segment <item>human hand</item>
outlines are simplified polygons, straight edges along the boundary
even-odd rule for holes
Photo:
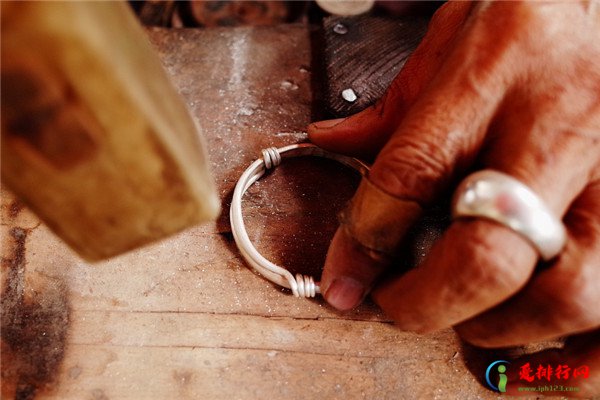
[[[404,329],[423,333],[454,325],[463,339],[482,347],[512,346],[597,329],[600,322],[600,202],[600,3],[549,3],[527,2],[471,3],[447,3],[433,16],[428,33],[379,104],[345,120],[322,121],[309,126],[309,137],[315,144],[332,151],[364,157],[376,157],[368,179],[374,186],[397,198],[404,199],[405,207],[394,216],[400,235],[418,218],[420,211],[461,180],[470,169],[491,168],[513,176],[537,193],[556,216],[562,216],[568,231],[568,243],[560,255],[537,271],[538,254],[522,236],[501,225],[480,218],[455,220],[420,265],[401,276],[378,283],[377,278],[390,267],[390,260],[365,250],[343,227],[337,230],[328,252],[321,283],[326,300],[341,311],[355,307],[372,288],[372,298]]]

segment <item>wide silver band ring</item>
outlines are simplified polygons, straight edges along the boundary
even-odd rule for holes
[[[470,175],[462,181],[455,192],[452,207],[453,219],[465,217],[480,217],[495,221],[513,230],[529,241],[536,248],[543,260],[550,260],[559,254],[565,246],[567,238],[566,230],[561,220],[554,215],[540,198],[527,186],[509,175],[493,170],[482,170]]]

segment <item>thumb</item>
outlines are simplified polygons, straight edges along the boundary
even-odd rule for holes
[[[308,126],[309,139],[315,144],[330,151],[369,159],[373,159],[393,133],[411,105],[436,74],[457,32],[470,12],[471,3],[463,2],[448,2],[436,12],[431,21],[426,35],[418,47],[410,57],[386,93],[375,105],[347,118],[328,120],[313,123]]]

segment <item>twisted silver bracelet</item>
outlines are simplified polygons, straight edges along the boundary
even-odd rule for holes
[[[350,157],[329,152],[311,144],[296,144],[277,149],[273,147],[262,150],[262,158],[255,161],[247,168],[241,176],[234,190],[230,211],[230,220],[233,236],[241,254],[247,263],[263,276],[272,282],[291,290],[296,297],[313,297],[320,292],[319,285],[312,276],[298,274],[294,277],[288,270],[269,261],[258,252],[248,237],[243,219],[242,208],[242,198],[247,189],[265,174],[267,170],[272,169],[280,165],[283,159],[301,156],[317,156],[337,161],[359,172],[364,176],[369,170],[368,165],[357,159]]]

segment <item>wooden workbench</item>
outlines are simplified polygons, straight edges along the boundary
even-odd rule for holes
[[[476,350],[462,344],[450,330],[423,336],[399,331],[372,303],[352,312],[341,315],[320,300],[297,299],[251,272],[240,258],[231,235],[228,219],[228,203],[237,178],[263,148],[305,141],[303,130],[319,110],[312,110],[315,83],[311,65],[310,31],[302,25],[271,28],[244,28],[205,30],[149,30],[149,37],[157,49],[165,67],[201,125],[209,147],[213,173],[223,200],[223,216],[215,223],[200,226],[140,250],[92,266],[78,258],[4,188],[2,195],[2,389],[4,398],[34,398],[79,399],[353,399],[498,398],[479,383],[487,361],[495,359],[493,353]],[[244,203],[248,230],[265,256],[294,270],[318,275],[329,240],[336,227],[335,215],[354,190],[358,178],[344,168],[322,160],[291,160],[252,188]]]

